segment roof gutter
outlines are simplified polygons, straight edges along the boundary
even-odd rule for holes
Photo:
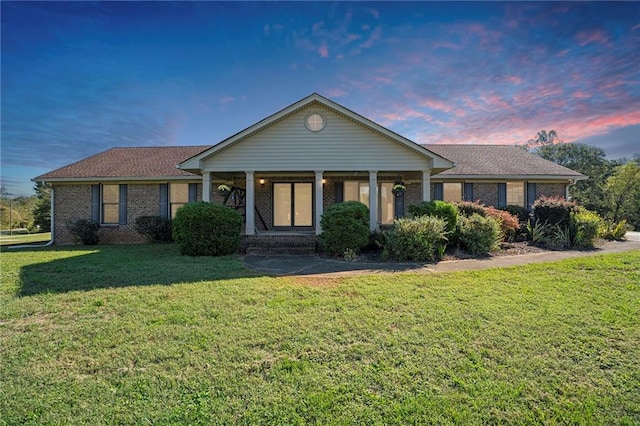
[[[54,205],[55,207],[54,198],[54,189],[52,185],[51,189],[50,212],[50,219],[51,239],[47,243],[35,245],[33,244],[14,245],[7,248],[11,249],[34,248],[42,248],[52,246],[54,243],[55,238],[54,215]]]

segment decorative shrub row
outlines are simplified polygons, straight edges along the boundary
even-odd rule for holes
[[[348,250],[356,254],[369,243],[369,210],[364,204],[354,201],[348,201],[330,206],[324,211],[321,219],[322,233],[320,237],[325,252],[331,255],[344,255]]]
[[[231,254],[237,252],[241,241],[241,232],[244,221],[241,215],[235,210],[227,206],[202,201],[187,204],[179,208],[173,221],[173,239],[178,245],[181,254],[193,256],[214,256]]]
[[[447,239],[447,223],[445,219],[433,216],[420,216],[413,218],[403,218],[395,221],[393,230],[384,232],[382,258],[385,259],[400,261],[410,260],[417,261],[427,261],[441,258],[446,247]]]

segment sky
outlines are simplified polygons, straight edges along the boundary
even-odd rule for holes
[[[416,142],[460,144],[524,144],[539,131],[555,129],[564,142],[579,142],[601,147],[612,160],[640,153],[640,3],[636,2],[501,2],[74,2],[1,2],[1,183],[10,194],[33,194],[31,178],[116,146],[213,145],[310,94],[316,92]]]

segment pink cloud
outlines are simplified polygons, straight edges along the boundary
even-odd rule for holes
[[[221,98],[220,98],[219,102],[222,104],[227,104],[232,102],[236,99],[230,96],[225,96]]]
[[[598,43],[606,45],[609,40],[606,34],[603,30],[597,30],[593,31],[582,31],[576,35],[576,39],[581,46],[587,45],[591,43]]]
[[[326,43],[322,43],[318,49],[318,54],[323,58],[328,58],[329,56],[329,51],[328,47]]]
[[[327,91],[327,95],[330,97],[335,98],[342,97],[348,95],[348,92],[345,91],[339,88],[332,88]]]
[[[361,44],[360,48],[371,48],[375,42],[379,40],[381,35],[382,30],[380,26],[374,28],[369,37],[365,42]]]
[[[520,77],[513,75],[515,76],[507,76],[505,79],[510,82],[517,85],[521,84],[523,81],[524,80]]]
[[[591,97],[591,95],[585,92],[581,91],[577,91],[572,94],[572,97],[578,99],[586,99]]]
[[[569,53],[570,49],[565,49],[563,50],[558,52],[555,56],[558,57],[563,57],[567,55]]]

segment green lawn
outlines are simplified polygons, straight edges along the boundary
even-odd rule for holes
[[[428,424],[640,424],[640,250],[516,268],[445,274],[404,274],[330,279],[265,277],[246,271],[238,258],[181,258],[174,245],[7,250],[0,254],[2,281],[0,292],[0,424]]]
[[[0,246],[4,246],[21,244],[40,243],[46,243],[51,239],[51,235],[50,231],[45,233],[23,234],[15,234],[11,235],[5,234],[0,235]]]

